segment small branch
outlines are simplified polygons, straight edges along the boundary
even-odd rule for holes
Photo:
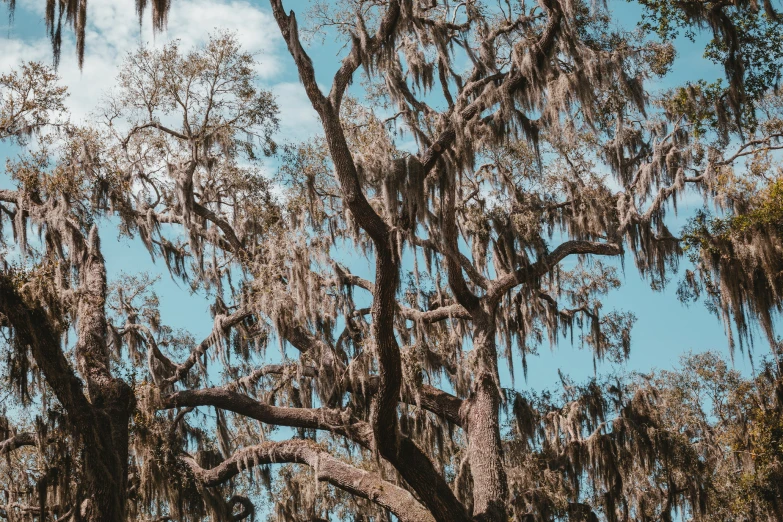
[[[252,312],[245,310],[240,310],[226,317],[221,317],[217,320],[212,334],[202,341],[191,353],[186,361],[178,365],[173,375],[163,381],[163,385],[170,385],[177,382],[186,376],[188,372],[195,364],[202,355],[215,343],[220,332],[228,329],[239,323],[247,318],[253,316]]]

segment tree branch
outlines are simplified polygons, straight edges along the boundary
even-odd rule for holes
[[[34,433],[19,433],[3,441],[0,441],[0,456],[8,454],[21,447],[28,446],[36,446],[36,438]]]
[[[327,101],[317,85],[312,61],[302,46],[299,39],[298,26],[294,12],[286,13],[281,0],[270,0],[272,11],[280,29],[281,33],[296,64],[300,79],[313,106],[320,115]]]
[[[368,424],[353,417],[350,411],[322,408],[309,409],[272,406],[223,387],[196,390],[186,390],[167,395],[161,397],[158,409],[168,409],[184,407],[212,406],[233,412],[272,425],[329,431],[344,436],[368,449],[372,447],[372,433]]]
[[[193,458],[186,456],[181,458],[190,468],[197,480],[207,487],[212,487],[222,484],[249,467],[261,464],[286,463],[295,463],[308,465],[314,470],[317,480],[325,481],[352,494],[369,500],[390,511],[403,522],[432,522],[433,518],[413,497],[409,492],[386,481],[376,474],[358,469],[335,458],[313,442],[301,440],[290,440],[282,442],[268,442],[240,450],[228,459],[212,469],[207,470],[200,467]]]
[[[127,147],[131,137],[136,133],[147,128],[154,128],[159,130],[176,138],[184,141],[188,141],[188,136],[184,135],[157,122],[149,122],[144,124],[135,126],[126,136],[122,141],[122,146]]]
[[[375,35],[371,38],[367,38],[364,29],[361,15],[357,14],[360,36],[354,36],[353,44],[349,55],[342,61],[341,66],[335,75],[329,97],[332,106],[339,112],[343,95],[347,87],[351,83],[354,73],[362,63],[362,56],[369,56],[375,52],[379,46],[388,40],[396,27],[400,16],[400,7],[399,0],[391,0]]]
[[[568,256],[576,254],[582,255],[587,254],[609,256],[621,255],[623,251],[621,245],[614,243],[606,243],[582,240],[571,240],[561,244],[550,253],[529,266],[504,275],[493,281],[486,297],[490,301],[497,301],[506,292],[515,286],[535,280],[550,271],[560,262]]]
[[[216,318],[215,328],[212,333],[200,343],[191,353],[187,360],[177,366],[176,370],[172,376],[163,381],[164,385],[170,385],[177,382],[186,376],[188,372],[195,364],[202,355],[216,342],[218,331],[224,331],[239,323],[245,319],[252,316],[252,312],[245,310],[240,310],[228,316],[220,317]]]

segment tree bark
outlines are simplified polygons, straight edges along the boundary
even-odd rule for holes
[[[506,510],[508,495],[507,477],[505,472],[499,419],[500,397],[495,340],[495,324],[493,316],[483,310],[475,316],[473,341],[476,358],[476,371],[472,394],[469,400],[463,402],[463,406],[468,446],[468,459],[473,480],[473,492],[474,520],[490,522],[503,522],[507,519]]]
[[[81,442],[84,474],[79,494],[82,501],[78,509],[82,520],[89,522],[124,522],[126,518],[126,498],[127,492],[129,419],[134,406],[134,397],[130,388],[125,382],[111,375],[107,345],[107,326],[105,314],[106,280],[105,268],[99,249],[97,232],[94,228],[87,243],[74,239],[83,256],[79,269],[81,280],[77,290],[79,322],[77,326],[78,339],[74,350],[80,373],[87,383],[86,390],[83,382],[76,374],[63,353],[61,335],[46,311],[39,305],[26,302],[12,279],[6,276],[0,280],[0,311],[6,318],[13,332],[17,349],[29,349],[49,385],[66,411],[72,436]]]
[[[123,380],[112,377],[107,344],[107,324],[105,311],[106,289],[106,271],[100,248],[97,231],[94,227],[88,237],[86,259],[80,269],[81,278],[77,328],[78,340],[75,349],[76,360],[80,372],[87,382],[87,390],[93,411],[95,442],[100,451],[89,451],[85,453],[85,490],[89,496],[82,506],[82,516],[88,521],[124,521],[126,517],[129,425],[130,414],[135,404],[135,398],[129,386]]]

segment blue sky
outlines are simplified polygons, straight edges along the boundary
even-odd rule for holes
[[[71,92],[68,103],[75,120],[89,121],[91,111],[103,93],[111,89],[116,70],[123,57],[142,43],[157,45],[179,38],[184,48],[206,41],[210,31],[225,29],[236,31],[240,41],[248,50],[259,53],[259,75],[263,84],[276,93],[281,110],[280,142],[302,140],[319,132],[318,123],[299,83],[293,66],[265,3],[218,0],[173,0],[168,31],[153,36],[148,19],[140,29],[134,11],[134,1],[90,0],[84,71],[78,71],[70,32],[64,45],[59,72]],[[623,286],[606,299],[605,310],[616,308],[632,310],[638,318],[633,334],[631,357],[625,365],[615,367],[607,363],[599,364],[598,371],[667,369],[674,367],[683,352],[712,350],[729,354],[722,324],[699,303],[687,308],[676,299],[676,278],[663,292],[654,292],[637,275],[631,257],[626,260]],[[18,0],[15,20],[0,31],[0,71],[6,72],[24,60],[51,61],[51,50],[42,19],[44,2],[40,0]],[[553,350],[542,346],[539,356],[530,358],[527,384],[521,377],[521,368],[517,373],[516,388],[537,390],[558,386],[558,368],[579,381],[593,375],[592,354],[565,341]],[[176,283],[164,274],[156,289],[162,301],[162,320],[173,327],[187,329],[199,339],[208,334],[212,327],[207,301],[198,296],[191,296],[188,288]],[[142,271],[162,273],[164,265],[152,265],[148,254],[138,241],[116,240],[116,231],[106,225],[102,232],[110,279],[122,272],[131,273]],[[678,56],[674,72],[660,88],[700,78],[713,79],[720,71],[702,59],[700,45],[683,39],[677,42]],[[315,41],[310,50],[321,82],[327,84],[338,65],[339,48],[334,43]],[[633,25],[639,12],[623,0],[612,0],[608,3],[625,25]],[[694,209],[701,207],[700,199],[687,198],[672,230],[676,232]],[[751,371],[746,357],[737,352],[734,365],[747,374]],[[287,7],[302,12],[307,9],[307,2],[287,0]],[[756,351],[757,359],[768,352],[764,340],[759,336]],[[6,146],[0,150],[5,156],[15,152]],[[0,185],[7,186],[10,180],[0,177]]]

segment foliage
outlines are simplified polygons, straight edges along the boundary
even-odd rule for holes
[[[643,16],[640,26],[646,31],[655,33],[665,41],[674,40],[682,31],[687,38],[695,40],[700,29],[709,28],[713,35],[706,45],[704,57],[724,67],[728,84],[719,81],[708,84],[703,81],[688,86],[700,92],[702,109],[714,112],[715,119],[711,123],[716,128],[724,128],[728,125],[753,130],[756,124],[755,102],[764,97],[769,91],[778,87],[781,74],[781,59],[780,48],[775,43],[783,36],[781,21],[770,0],[765,0],[762,7],[757,1],[707,2],[696,1],[674,2],[667,0],[642,0]],[[686,93],[688,88],[683,88],[681,95]]]
[[[253,60],[230,33],[218,33],[199,50],[142,48],[130,55],[90,128],[62,123],[62,92],[48,69],[31,65],[8,77],[1,113],[13,138],[32,125],[42,128],[26,155],[6,166],[15,188],[0,189],[6,258],[0,280],[0,310],[9,412],[4,415],[0,453],[8,455],[3,472],[17,476],[5,486],[4,517],[89,520],[243,520],[267,502],[277,520],[328,519],[444,521],[659,520],[746,517],[773,520],[779,513],[778,369],[750,383],[709,358],[688,360],[685,372],[577,385],[563,377],[563,396],[521,394],[501,380],[501,369],[528,371],[530,356],[543,346],[574,342],[594,353],[595,362],[625,360],[632,346],[633,311],[605,309],[605,295],[623,289],[619,269],[626,257],[659,290],[676,274],[685,248],[694,266],[681,287],[682,296],[705,294],[744,340],[759,322],[777,351],[772,315],[780,306],[779,176],[775,174],[783,114],[771,84],[777,65],[746,74],[741,64],[767,48],[759,40],[738,40],[736,27],[759,22],[756,4],[643,4],[666,19],[663,29],[708,27],[715,39],[707,53],[726,63],[727,98],[705,83],[656,94],[646,83],[668,72],[675,50],[643,26],[634,32],[615,28],[607,7],[579,1],[420,4],[412,1],[315,3],[302,33],[346,40],[347,48],[327,95],[301,42],[296,14],[274,0],[269,4],[324,133],[310,141],[277,147],[273,139],[280,118],[273,94],[257,87]],[[169,273],[212,302],[213,330],[203,341],[164,325],[154,277],[135,273],[107,282],[106,232],[138,240]],[[697,192],[723,216],[698,215],[682,238],[671,233],[669,215],[688,192]],[[732,475],[726,448],[755,457]],[[28,98],[19,85],[33,85],[37,104],[21,112],[13,108]],[[363,259],[376,265],[369,280],[354,273]],[[275,175],[265,176],[262,161],[272,155],[280,166]],[[158,25],[164,23],[167,4],[156,3]],[[271,361],[273,340],[280,349],[280,361]]]

